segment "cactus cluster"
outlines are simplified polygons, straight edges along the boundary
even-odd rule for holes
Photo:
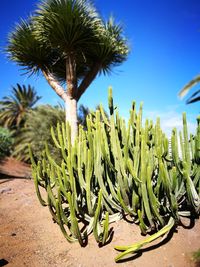
[[[48,207],[54,220],[59,226],[64,235],[69,242],[78,241],[82,247],[86,245],[88,236],[92,231],[97,242],[101,245],[106,244],[111,234],[108,224],[128,215],[132,221],[139,225],[142,233],[155,232],[152,236],[137,244],[123,247],[115,247],[123,252],[114,260],[119,260],[128,254],[139,250],[142,246],[169,231],[180,220],[180,216],[195,216],[200,213],[200,119],[198,122],[196,134],[188,136],[185,112],[183,116],[183,133],[178,134],[175,128],[170,139],[162,132],[159,118],[155,124],[150,119],[142,123],[142,103],[137,113],[135,103],[133,102],[128,123],[119,116],[117,109],[113,105],[112,91],[110,87],[108,99],[110,115],[107,117],[102,106],[95,112],[89,114],[87,118],[87,128],[79,127],[79,133],[73,145],[71,143],[70,128],[68,124],[58,124],[56,129],[50,129],[56,148],[61,151],[63,159],[61,163],[55,162],[49,151],[47,144],[41,161],[35,162],[31,152],[33,174],[37,195],[42,205]],[[47,196],[44,200],[44,192],[41,193],[41,188],[45,189]]]

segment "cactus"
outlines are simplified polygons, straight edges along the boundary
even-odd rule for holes
[[[135,101],[130,111],[130,117],[127,123],[119,116],[118,110],[114,108],[112,92],[110,87],[108,99],[110,116],[106,116],[102,106],[95,112],[88,115],[86,130],[80,124],[78,136],[72,146],[71,141],[71,130],[68,124],[58,124],[56,130],[51,128],[52,139],[62,156],[62,162],[55,162],[46,143],[42,161],[36,162],[30,148],[30,154],[35,187],[37,195],[41,204],[48,207],[54,220],[59,226],[66,239],[70,242],[78,241],[81,246],[85,246],[88,235],[93,232],[96,240],[100,245],[105,245],[111,233],[109,229],[109,224],[129,214],[134,222],[138,224],[143,234],[159,231],[154,235],[135,245],[122,248],[124,252],[117,257],[116,262],[125,256],[138,250],[145,244],[167,232],[174,226],[178,224],[181,216],[194,216],[199,214],[200,210],[200,119],[198,118],[197,131],[195,135],[188,135],[186,113],[183,114],[183,133],[178,134],[176,129],[172,130],[171,138],[167,139],[160,126],[160,119],[158,118],[155,124],[150,120],[146,120],[144,126],[142,122],[142,103],[137,113]],[[41,193],[41,188],[46,191],[47,196],[46,201]]]

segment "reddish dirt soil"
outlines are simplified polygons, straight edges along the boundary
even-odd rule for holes
[[[20,178],[31,178],[31,169],[29,164],[23,163],[19,161],[14,158],[10,157],[9,157],[0,161],[0,174],[11,177]]]
[[[114,245],[125,245],[133,243],[142,239],[138,226],[122,221],[117,222],[111,225],[114,229],[114,234],[112,242],[105,247],[99,248],[91,234],[88,244],[85,248],[81,248],[78,243],[70,244],[66,241],[57,225],[52,220],[48,209],[41,206],[38,201],[35,193],[33,181],[29,179],[23,179],[8,177],[1,175],[0,180],[0,266],[8,266],[19,267],[23,266],[36,267],[47,267],[51,266],[56,267],[112,267],[116,266],[123,267],[129,266],[142,267],[193,267],[194,265],[191,260],[192,252],[200,248],[200,220],[195,221],[195,225],[189,225],[190,221],[184,220],[185,227],[179,226],[169,239],[160,246],[161,239],[153,243],[134,256],[132,260],[116,264],[113,258],[119,253],[113,249]],[[2,164],[0,170],[6,169],[16,177],[20,172],[22,176],[30,177],[30,168],[19,163],[8,160],[6,163]],[[22,170],[24,166],[27,172],[25,176]]]

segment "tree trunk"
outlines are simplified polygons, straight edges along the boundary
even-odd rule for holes
[[[77,100],[75,98],[67,97],[66,102],[65,100],[66,121],[70,123],[69,124],[71,127],[71,143],[74,144],[75,139],[78,133],[78,126],[77,109]]]
[[[77,90],[77,86],[76,67],[76,62],[75,57],[73,53],[69,53],[67,58],[66,59],[66,73],[67,93],[67,98],[65,102],[66,106],[66,121],[68,121],[71,127],[71,142],[73,146],[76,137],[78,133],[78,128],[77,109],[77,96],[76,98]]]
[[[63,88],[52,74],[47,72],[43,71],[43,74],[49,84],[54,90],[57,94],[59,96],[63,99],[65,103],[66,121],[70,123],[69,124],[71,127],[71,143],[73,144],[78,133],[78,128],[77,109],[77,101],[76,97],[72,94],[73,92],[73,83],[71,86],[71,83],[68,83],[68,92],[66,92],[64,88]]]

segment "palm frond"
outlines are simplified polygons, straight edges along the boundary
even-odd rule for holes
[[[190,104],[195,102],[200,101],[200,90],[197,90],[197,91],[193,93],[191,97],[185,102],[188,104]]]
[[[53,53],[46,43],[45,45],[37,40],[34,35],[33,25],[30,18],[29,21],[21,20],[19,24],[17,24],[13,32],[10,33],[8,39],[8,44],[5,51],[9,59],[16,62],[20,66],[21,66],[24,72],[31,74],[37,73],[42,69],[48,68],[48,67],[52,62]]]
[[[190,89],[200,82],[200,75],[197,76],[184,86],[181,90],[178,95],[179,95],[180,98],[182,98],[188,93]]]

